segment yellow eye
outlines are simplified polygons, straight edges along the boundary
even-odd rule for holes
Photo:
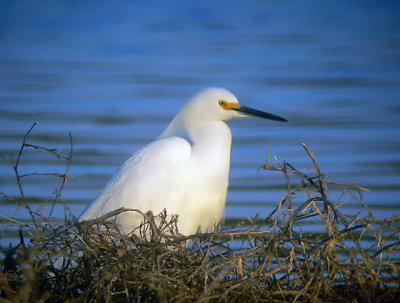
[[[225,109],[227,106],[227,102],[223,100],[220,100],[218,103],[221,107]]]

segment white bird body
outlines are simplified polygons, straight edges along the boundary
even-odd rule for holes
[[[169,215],[178,214],[178,229],[180,233],[187,235],[196,233],[199,229],[203,232],[212,229],[223,217],[228,185],[230,161],[231,137],[230,129],[224,121],[234,117],[240,117],[246,115],[257,115],[263,113],[241,106],[234,95],[225,89],[217,88],[209,88],[196,95],[176,116],[164,132],[161,137],[146,146],[136,154],[125,162],[97,198],[80,217],[80,221],[96,218],[121,207],[139,209],[143,212],[152,211],[155,215],[166,209]],[[122,232],[127,234],[137,227],[144,218],[136,212],[124,212],[116,218]],[[284,119],[264,112],[266,118],[283,121]]]

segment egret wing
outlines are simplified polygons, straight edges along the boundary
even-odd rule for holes
[[[94,219],[121,207],[130,208],[137,208],[144,212],[151,210],[155,215],[167,208],[167,213],[172,214],[179,213],[179,208],[185,195],[186,190],[185,183],[187,179],[189,162],[191,153],[191,144],[186,140],[179,137],[168,137],[152,142],[124,163],[98,197],[81,216],[80,220]],[[130,232],[144,219],[138,214],[133,212],[129,212],[118,216],[118,220],[122,227],[124,232]]]

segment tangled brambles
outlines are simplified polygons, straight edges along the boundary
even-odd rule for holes
[[[356,185],[329,181],[320,170],[313,153],[302,143],[313,164],[312,173],[301,172],[286,162],[272,166],[269,162],[261,168],[282,172],[287,186],[286,191],[274,210],[268,216],[262,213],[234,227],[222,227],[211,233],[182,236],[177,228],[177,218],[164,212],[160,214],[143,213],[143,224],[129,235],[121,234],[113,219],[122,212],[140,210],[130,209],[119,209],[96,220],[79,222],[72,216],[61,222],[38,214],[30,210],[32,223],[23,223],[10,218],[4,228],[18,226],[20,244],[3,250],[4,254],[1,267],[0,302],[252,302],[397,302],[400,295],[399,288],[400,279],[399,274],[400,218],[394,217],[383,219],[377,219],[364,203],[361,194],[364,189]],[[365,215],[347,214],[343,211],[343,204],[356,202]],[[318,224],[320,230],[303,232],[302,226],[311,221]],[[342,193],[335,201],[331,200],[329,191],[331,187],[341,188]],[[21,206],[29,207],[28,201]]]

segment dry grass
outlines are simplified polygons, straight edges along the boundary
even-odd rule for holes
[[[313,168],[304,174],[286,162],[270,164],[269,160],[262,168],[281,172],[288,188],[270,215],[261,214],[232,228],[220,228],[212,233],[184,236],[180,235],[176,227],[177,218],[168,216],[164,213],[157,215],[143,214],[144,222],[133,235],[127,236],[120,233],[112,220],[117,213],[136,210],[120,209],[96,220],[79,222],[72,216],[62,222],[40,215],[29,208],[29,201],[25,201],[21,187],[21,198],[16,201],[30,212],[32,219],[30,223],[19,222],[10,217],[2,228],[18,227],[20,238],[20,244],[3,250],[5,256],[1,262],[0,285],[0,302],[238,302],[398,302],[400,281],[399,274],[400,218],[394,217],[383,219],[377,219],[364,203],[362,197],[363,188],[355,185],[329,181],[325,174],[321,173],[313,153],[302,143],[313,164]],[[67,181],[72,152],[71,147],[70,155],[61,157],[56,150],[46,149],[68,163],[66,172],[57,176],[63,181],[55,197],[55,201],[59,200],[62,189]],[[345,203],[358,203],[359,208],[365,215],[354,214],[350,215],[342,211]],[[13,162],[19,186],[18,164],[23,148],[35,146],[26,142],[26,135],[17,162]],[[318,231],[303,231],[302,227],[311,220]],[[333,188],[341,190],[342,194],[332,200],[328,191]],[[27,244],[26,237],[31,239]]]

